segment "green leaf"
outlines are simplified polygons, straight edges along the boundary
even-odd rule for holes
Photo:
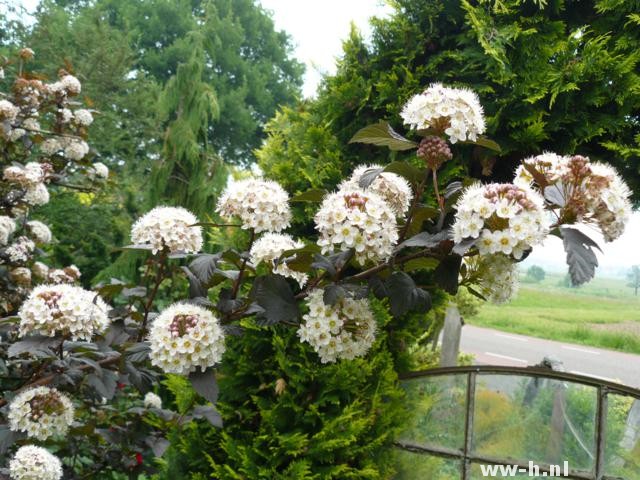
[[[440,261],[434,258],[423,257],[421,258],[417,258],[409,261],[404,264],[404,271],[410,272],[418,270],[432,270],[436,268]]]
[[[321,202],[325,196],[328,192],[323,189],[311,189],[297,195],[290,199],[290,202],[313,202],[311,203]]]
[[[467,143],[472,143],[497,152],[501,152],[501,148],[499,144],[496,142],[486,137],[482,136],[479,136],[475,142],[469,142]]]
[[[437,208],[432,207],[428,206],[420,206],[415,208],[413,214],[411,218],[411,223],[407,232],[408,234],[412,236],[420,232],[425,221],[433,218],[437,217],[440,212]]]
[[[394,161],[385,167],[383,171],[397,174],[401,176],[411,183],[416,184],[420,184],[424,178],[427,174],[427,171],[418,168],[406,162]]]
[[[569,272],[573,286],[579,286],[589,281],[594,277],[598,262],[594,249],[601,250],[597,243],[579,230],[571,228],[564,227],[559,229],[563,239],[564,249],[567,254],[566,261],[569,267]]]
[[[367,126],[358,131],[351,139],[348,143],[360,143],[371,144],[379,146],[386,146],[390,149],[396,151],[409,150],[417,147],[417,143],[405,138],[393,130],[391,126],[386,122],[380,122],[380,123]]]

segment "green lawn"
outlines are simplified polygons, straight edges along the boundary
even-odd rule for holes
[[[523,284],[517,297],[510,303],[498,306],[489,304],[484,305],[477,316],[468,319],[469,323],[515,333],[612,349],[640,354],[640,297],[634,296],[633,292],[622,279],[596,279],[589,284],[577,289],[562,287],[562,275],[547,275],[546,279],[539,284]]]

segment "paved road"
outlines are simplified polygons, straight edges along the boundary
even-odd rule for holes
[[[535,338],[467,325],[462,328],[461,351],[475,354],[475,363],[480,364],[520,366],[535,365],[548,355],[552,355],[563,362],[566,370],[575,373],[618,382],[640,389],[640,355],[629,354],[579,345]]]

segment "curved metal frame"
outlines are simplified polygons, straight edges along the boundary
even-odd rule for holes
[[[570,469],[568,478],[583,480],[620,480],[616,478],[604,475],[605,432],[607,411],[607,395],[614,394],[629,396],[640,401],[640,390],[617,383],[581,375],[538,367],[519,367],[480,365],[473,366],[449,367],[436,368],[415,372],[410,372],[400,376],[400,380],[409,380],[424,377],[451,375],[467,375],[465,429],[464,445],[462,450],[450,449],[431,445],[427,446],[399,441],[394,444],[398,447],[405,450],[459,460],[462,465],[461,480],[469,480],[472,462],[501,465],[516,465],[525,469],[529,465],[520,462],[472,454],[473,422],[476,379],[478,374],[508,375],[533,377],[566,381],[597,388],[597,400],[595,424],[595,467],[592,473]],[[540,473],[549,476],[551,466],[539,463]]]

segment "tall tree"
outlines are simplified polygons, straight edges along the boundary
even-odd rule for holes
[[[167,125],[161,159],[154,164],[149,193],[152,206],[162,202],[166,202],[187,208],[198,215],[209,213],[213,210],[216,193],[223,186],[226,179],[224,164],[212,148],[208,140],[208,132],[211,121],[218,117],[219,111],[215,93],[212,87],[203,81],[203,68],[205,64],[205,53],[203,47],[203,36],[198,30],[189,34],[186,41],[191,44],[191,57],[184,63],[179,64],[174,75],[169,79],[159,100],[159,119]]]
[[[640,39],[636,0],[591,0],[580,2],[525,2],[510,0],[484,2],[433,0],[397,0],[392,3],[396,13],[384,19],[373,19],[372,42],[365,42],[355,30],[346,41],[336,74],[326,78],[316,100],[295,110],[286,110],[269,126],[270,137],[260,154],[260,164],[267,173],[272,173],[291,187],[304,189],[318,181],[312,171],[350,170],[353,165],[369,162],[387,162],[391,153],[352,145],[336,149],[324,147],[334,144],[344,145],[359,128],[384,118],[400,128],[399,112],[408,98],[433,82],[467,86],[477,91],[486,110],[489,136],[501,144],[502,152],[492,157],[478,151],[473,162],[463,166],[479,178],[510,179],[517,163],[528,156],[550,150],[560,153],[580,153],[598,160],[612,163],[621,170],[638,193],[640,184],[640,146],[637,133],[640,122],[640,52],[635,46]],[[314,128],[316,135],[291,135],[306,127]],[[284,178],[275,172],[288,171]]]

